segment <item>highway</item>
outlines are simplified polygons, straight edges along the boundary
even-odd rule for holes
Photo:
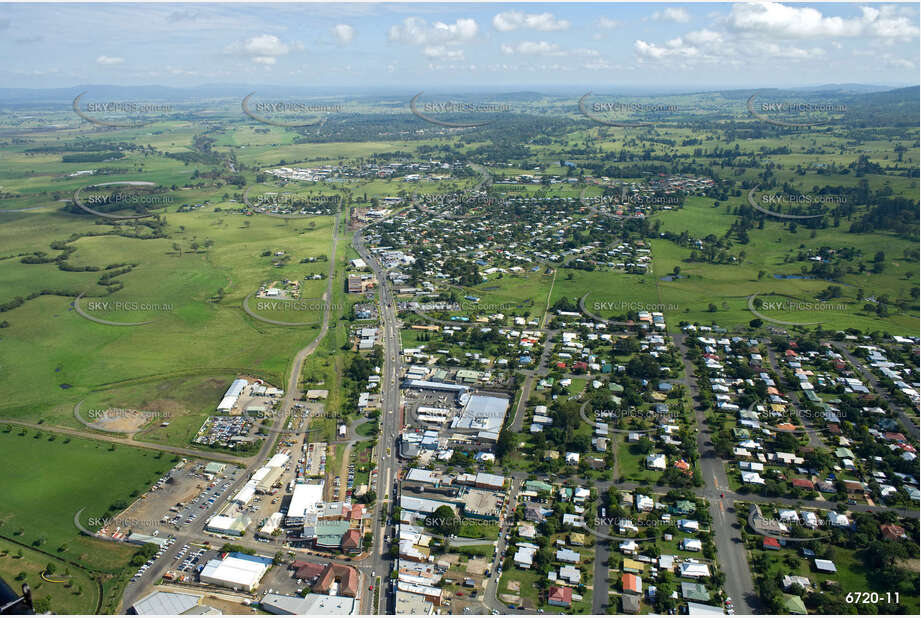
[[[390,508],[397,494],[394,489],[400,468],[396,444],[396,439],[402,429],[400,383],[402,360],[400,329],[394,298],[385,272],[375,257],[370,254],[364,244],[361,229],[353,235],[352,245],[372,270],[379,283],[380,313],[382,324],[382,335],[384,362],[382,369],[381,418],[381,430],[378,444],[377,481],[377,498],[373,515],[375,534],[374,548],[369,561],[373,572],[382,576],[382,582],[388,582],[390,573],[394,567],[389,558],[389,547],[385,544],[384,537],[387,533],[382,525],[382,517],[389,520]],[[388,608],[392,611],[392,603],[388,602],[386,586],[374,592],[380,596],[379,613],[388,613]]]

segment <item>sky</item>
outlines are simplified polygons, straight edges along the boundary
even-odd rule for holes
[[[919,4],[882,3],[583,3],[203,4],[0,4],[0,88],[68,87],[80,84],[191,86],[206,84],[231,84],[406,88],[488,87],[498,89],[595,84],[657,88],[762,87],[857,83],[898,86],[919,84]]]

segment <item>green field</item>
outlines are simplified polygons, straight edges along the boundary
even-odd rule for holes
[[[71,570],[79,577],[79,568],[92,573],[105,585],[105,606],[112,612],[120,599],[120,590],[127,578],[125,567],[136,548],[105,542],[81,535],[74,523],[76,514],[81,511],[80,524],[92,530],[91,518],[99,519],[118,513],[172,467],[176,458],[158,453],[54,434],[50,432],[0,424],[0,462],[4,471],[4,499],[0,505],[0,536],[71,564]],[[83,608],[73,600],[64,599],[61,612]],[[93,602],[91,587],[83,586],[89,602]]]

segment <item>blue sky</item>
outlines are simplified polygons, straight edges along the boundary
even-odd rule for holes
[[[919,83],[919,4],[764,3],[576,4],[563,3],[427,4],[0,4],[0,86],[32,88],[92,84],[192,86],[209,83],[231,83],[392,88],[478,86],[512,89],[538,85],[555,86],[595,84],[659,88],[758,87],[845,83],[905,85]]]

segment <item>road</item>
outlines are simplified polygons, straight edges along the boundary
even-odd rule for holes
[[[732,500],[725,501],[721,496],[730,490],[724,462],[718,455],[713,447],[710,429],[706,423],[705,409],[697,404],[700,395],[696,379],[695,367],[688,359],[688,349],[685,343],[685,335],[681,332],[671,335],[684,365],[682,382],[694,405],[697,429],[697,444],[700,471],[707,491],[714,533],[713,538],[717,551],[718,563],[725,576],[724,591],[732,599],[737,612],[741,614],[751,614],[760,608],[761,603],[754,589],[754,584],[745,549],[739,534],[732,525],[735,521],[735,511]]]
[[[384,357],[382,372],[381,418],[382,424],[378,450],[377,475],[377,499],[372,520],[376,530],[374,548],[369,561],[374,572],[384,575],[382,581],[387,582],[393,566],[389,557],[389,547],[385,544],[381,518],[389,518],[389,511],[397,493],[394,489],[400,468],[397,453],[396,438],[402,429],[400,383],[402,360],[400,329],[393,293],[385,272],[375,257],[371,255],[363,243],[362,230],[357,230],[353,236],[352,245],[372,270],[379,283],[380,311],[383,332],[382,337]],[[384,585],[376,592],[379,596],[379,613],[388,613],[389,604],[386,589]]]
[[[129,608],[132,604],[150,592],[150,588],[171,558],[183,544],[214,542],[221,541],[203,531],[209,518],[242,488],[252,474],[271,454],[295,403],[303,395],[298,388],[305,360],[314,352],[329,330],[331,302],[336,264],[336,255],[341,208],[335,219],[323,318],[320,331],[312,341],[296,353],[291,363],[284,395],[280,403],[271,428],[257,454],[246,459],[245,469],[239,473],[233,483],[212,506],[204,510],[194,523],[181,530],[175,535],[176,542],[136,583],[127,585],[122,600],[122,610]],[[272,545],[240,539],[233,542],[263,554]],[[191,456],[207,459],[228,460],[224,458],[187,449],[177,449],[180,451],[191,451]],[[155,445],[158,450],[177,452],[169,447]],[[240,463],[242,458],[232,458],[234,463]]]
[[[839,342],[831,342],[834,346],[872,387],[877,393],[889,399],[892,406],[896,411],[903,425],[912,437],[917,440],[919,437],[919,428],[904,410],[904,406],[890,399],[888,389],[883,386],[872,372],[865,367],[862,362],[851,353],[843,343]]]

